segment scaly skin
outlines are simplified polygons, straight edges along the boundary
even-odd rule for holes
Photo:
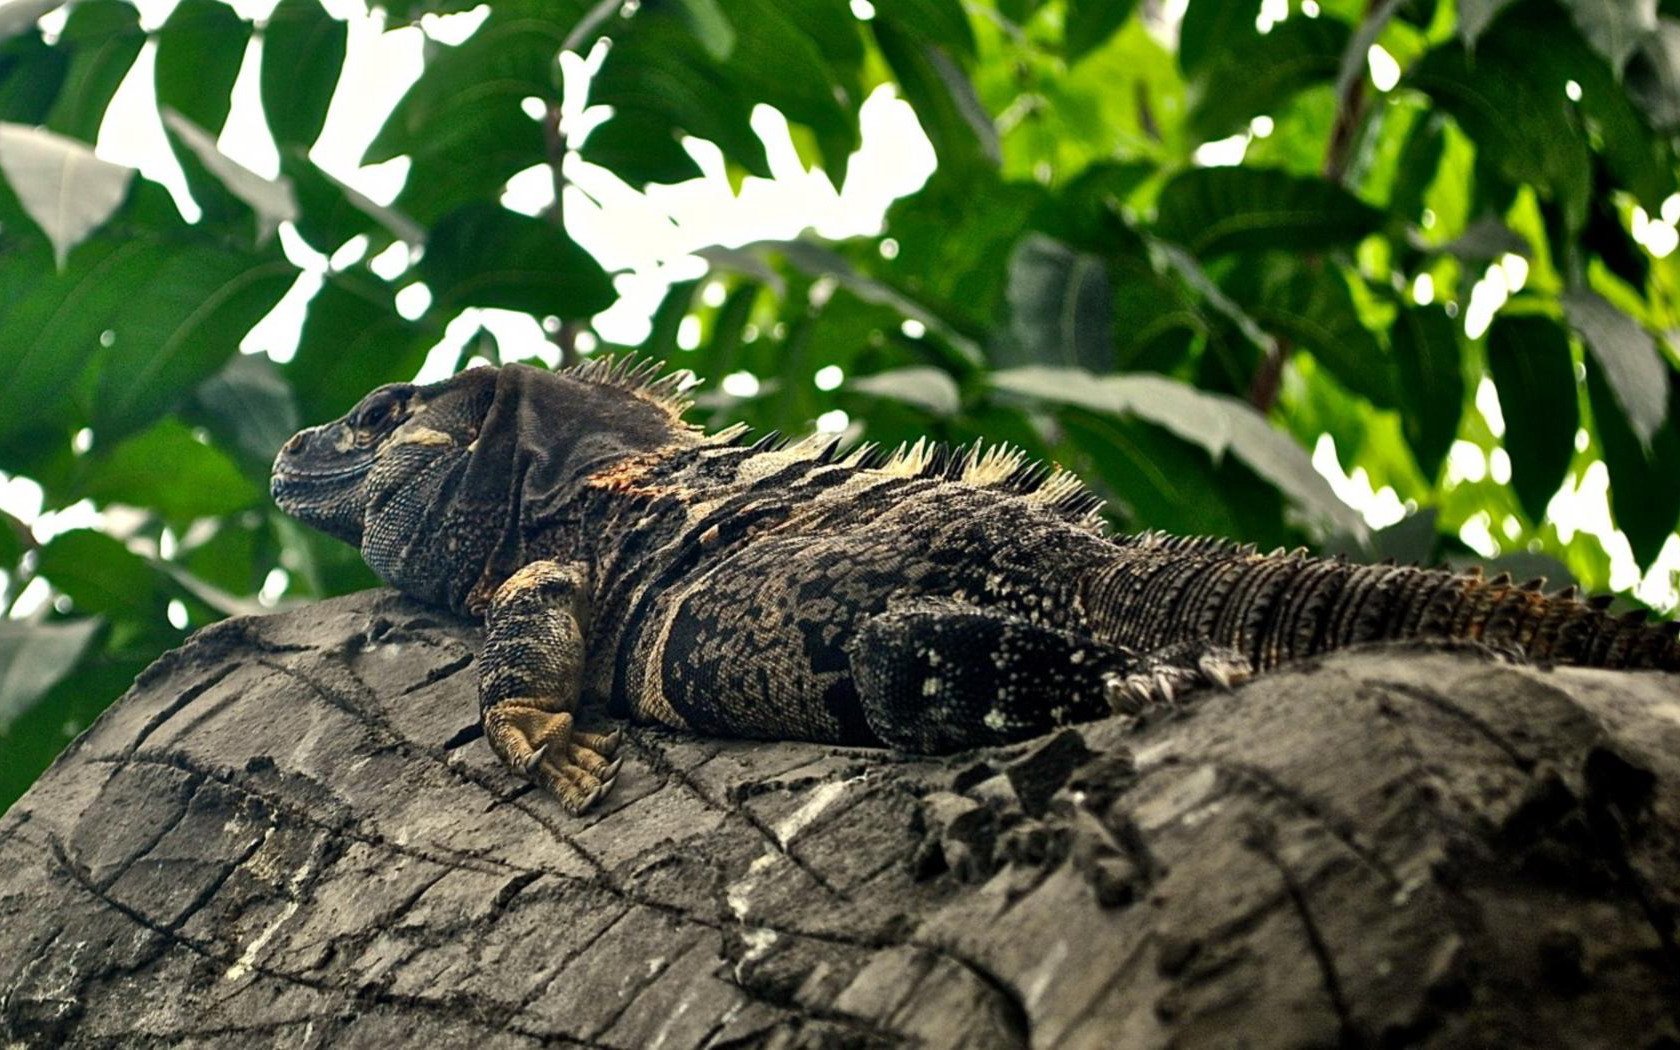
[[[739,430],[708,436],[683,423],[676,382],[643,365],[599,361],[559,374],[522,366],[474,369],[432,386],[391,385],[374,391],[345,418],[298,433],[276,459],[273,496],[288,513],[357,545],[381,577],[412,596],[488,621],[481,671],[481,713],[489,743],[507,763],[580,812],[612,787],[617,736],[581,732],[572,722],[579,700],[604,701],[613,713],[707,734],[878,744],[934,753],[1021,739],[1069,723],[1143,708],[1204,684],[1227,685],[1285,661],[1364,641],[1432,636],[1521,649],[1538,660],[1606,667],[1680,669],[1674,626],[1606,616],[1602,604],[1472,574],[1259,553],[1219,540],[1105,533],[1095,499],[1072,478],[1002,449],[953,451],[920,444],[887,456],[866,449],[840,456],[829,440],[742,442]]]

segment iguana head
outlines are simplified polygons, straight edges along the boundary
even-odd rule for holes
[[[649,369],[594,364],[561,374],[522,365],[470,369],[435,385],[389,384],[372,391],[342,418],[301,431],[284,444],[274,464],[270,492],[286,513],[360,548],[367,563],[387,582],[418,598],[463,611],[476,611],[486,592],[527,561],[526,545],[545,531],[590,475],[624,458],[692,439],[677,402]]]
[[[402,383],[385,384],[366,395],[343,418],[297,432],[280,450],[273,468],[270,492],[282,511],[341,540],[358,545],[362,544],[374,498],[453,450],[463,450],[473,441],[493,398],[494,371],[474,370],[440,383],[424,386]]]

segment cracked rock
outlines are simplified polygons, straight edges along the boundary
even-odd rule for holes
[[[800,743],[708,740],[629,726],[619,787],[599,810],[577,819],[501,767],[475,731],[477,629],[379,590],[208,629],[154,664],[0,821],[0,1043],[9,1046],[286,1046],[397,1045],[1107,1047],[1352,1045],[1630,1047],[1680,1044],[1680,727],[1676,676],[1519,667],[1466,650],[1367,647],[1201,696],[1178,716],[1139,726],[1114,718],[1006,749],[935,759]]]

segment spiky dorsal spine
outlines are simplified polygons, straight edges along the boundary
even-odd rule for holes
[[[1104,501],[1088,490],[1074,474],[1029,458],[1024,451],[1005,444],[986,446],[981,440],[965,446],[948,446],[923,439],[901,446],[883,459],[874,449],[865,453],[873,469],[892,476],[941,479],[1019,496],[1042,505],[1061,516],[1080,522],[1096,519]]]
[[[748,431],[738,424],[710,438],[713,445],[745,445],[755,454],[773,453],[875,471],[898,477],[943,479],[1023,497],[1077,523],[1095,523],[1103,506],[1103,500],[1088,490],[1080,479],[1063,469],[1038,462],[1019,449],[1005,444],[950,446],[923,438],[887,454],[874,445],[863,445],[842,456],[838,436],[818,434],[790,443],[774,430],[747,443]],[[696,381],[686,368],[667,373],[664,363],[630,354],[594,356],[563,371],[565,375],[591,384],[623,390],[664,409],[676,420],[693,405],[686,392]]]
[[[640,357],[634,353],[592,357],[563,370],[561,374],[596,385],[622,390],[666,410],[675,420],[692,407],[692,401],[685,393],[697,382],[692,372],[684,368],[666,373],[665,362]]]

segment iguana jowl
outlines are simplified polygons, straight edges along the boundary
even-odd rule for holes
[[[1022,740],[1060,725],[1136,709],[1202,683],[1227,684],[1284,661],[1365,640],[1418,637],[1468,638],[1524,648],[1537,659],[1607,667],[1680,669],[1675,627],[1607,616],[1602,605],[1474,574],[1256,552],[1219,539],[1106,535],[1095,499],[1072,477],[999,448],[952,451],[920,443],[887,456],[868,448],[841,455],[832,440],[746,442],[739,428],[708,436],[682,421],[678,381],[647,365],[601,359],[560,374],[522,365],[473,369],[431,386],[396,384],[375,389],[342,419],[295,434],[276,459],[271,492],[285,511],[357,546],[376,573],[411,596],[487,620],[479,683],[486,738],[501,758],[581,812],[613,786],[618,735],[582,732],[572,718],[581,697],[606,702],[613,713],[706,734],[889,745],[925,753]]]

